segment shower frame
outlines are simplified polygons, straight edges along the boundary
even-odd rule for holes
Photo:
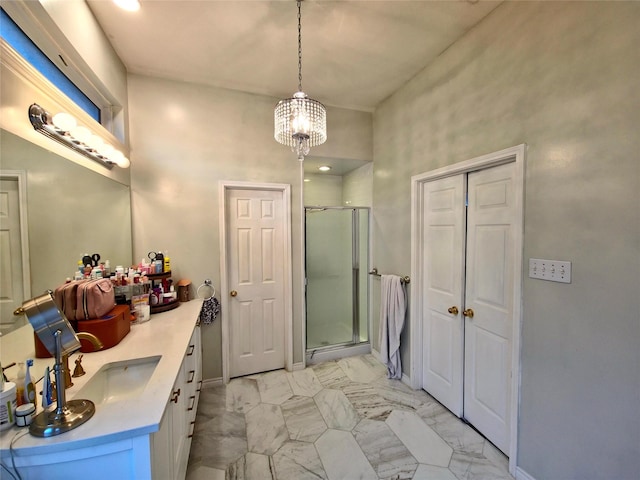
[[[352,280],[352,324],[352,333],[350,341],[318,346],[309,348],[305,332],[305,348],[308,357],[312,359],[316,352],[327,352],[365,345],[370,352],[371,324],[369,316],[370,310],[370,299],[368,267],[371,261],[371,250],[370,246],[371,230],[371,224],[370,207],[348,206],[305,206],[305,252],[307,243],[307,223],[306,218],[309,211],[325,211],[329,210],[344,211],[351,211],[351,228],[352,238],[351,242]],[[361,330],[360,319],[361,312],[360,303],[360,296],[362,288],[361,276],[362,268],[364,268],[366,280],[363,284],[367,295],[366,314],[367,341],[362,341],[360,337]],[[361,239],[360,224],[360,215],[362,211],[366,212],[367,225],[366,232],[367,253],[366,258],[367,265],[361,266],[359,253]],[[305,253],[305,299],[308,294],[308,276],[307,259]],[[305,331],[309,330],[305,326]]]

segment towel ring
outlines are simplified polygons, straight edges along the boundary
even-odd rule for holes
[[[208,300],[214,297],[216,292],[215,288],[212,283],[211,279],[206,279],[203,284],[200,285],[197,290],[197,294],[198,298],[202,298],[206,300]],[[211,295],[207,297],[201,297],[200,294],[201,289],[205,287],[207,287],[211,289]]]

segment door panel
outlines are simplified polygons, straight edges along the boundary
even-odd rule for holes
[[[20,204],[17,179],[3,179],[0,188],[0,326],[0,331],[9,331],[14,327],[15,319],[20,318],[13,315],[13,311],[22,304],[25,299],[25,295],[23,287],[22,253],[22,242],[20,226],[20,209],[25,207]]]
[[[285,315],[284,308],[284,286],[285,224],[282,192],[269,190],[231,189],[226,193],[228,245],[229,287],[238,294],[229,298],[230,318],[229,328],[230,344],[229,374],[233,377],[285,367],[284,334]]]
[[[512,163],[468,174],[469,203],[467,214],[467,243],[465,309],[473,309],[474,315],[465,319],[465,354],[464,417],[497,446],[508,455],[509,437],[509,419],[511,364],[511,334],[513,310],[514,267],[513,226],[517,215],[513,186],[514,164]]]
[[[465,220],[464,209],[465,187],[463,174],[423,184],[423,229],[422,242],[423,262],[422,269],[424,277],[422,297],[424,301],[423,318],[423,344],[425,351],[423,358],[423,387],[455,414],[462,415],[463,399],[463,323],[459,314],[451,313],[447,310],[453,306],[462,312],[464,261],[464,240]]]

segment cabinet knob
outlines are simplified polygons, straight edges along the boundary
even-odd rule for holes
[[[453,306],[449,308],[448,309],[448,313],[452,314],[453,315],[458,315],[459,311],[457,307],[458,306]]]
[[[463,314],[465,317],[472,318],[474,317],[474,311],[470,308],[463,310]]]
[[[232,297],[236,297],[238,293],[236,292],[238,291],[233,290],[230,292],[230,296]]]

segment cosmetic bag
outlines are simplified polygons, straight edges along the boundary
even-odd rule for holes
[[[77,288],[75,320],[79,320],[96,319],[102,317],[115,307],[115,292],[111,280],[107,278],[90,280],[80,283]]]
[[[55,303],[68,320],[72,322],[76,320],[77,296],[77,290],[79,285],[88,281],[89,280],[76,280],[63,284],[56,288],[53,295]]]

